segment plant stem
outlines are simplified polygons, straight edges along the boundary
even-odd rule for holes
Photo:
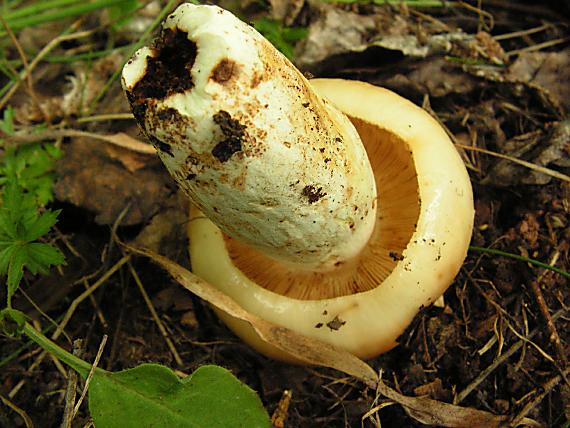
[[[513,259],[531,264],[542,268],[550,270],[570,279],[570,273],[563,270],[542,262],[536,260],[510,253],[499,250],[494,249],[475,246],[469,246],[470,250],[488,254],[501,256],[506,257]]]
[[[87,362],[79,358],[68,352],[49,339],[40,332],[38,331],[28,323],[25,323],[23,331],[29,338],[42,348],[57,357],[80,374],[85,379],[86,379],[91,369],[91,365]]]

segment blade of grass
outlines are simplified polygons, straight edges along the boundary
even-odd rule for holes
[[[566,278],[570,279],[570,273],[540,261],[526,257],[490,248],[481,247],[475,246],[470,246],[469,249],[473,251],[494,255],[501,256],[509,258],[527,263],[546,269],[550,270],[559,274]]]
[[[35,15],[46,10],[63,6],[66,6],[70,4],[80,3],[83,0],[48,0],[40,2],[36,2],[28,6],[25,6],[4,14],[4,19],[7,20],[24,17],[24,16]]]
[[[82,3],[59,10],[49,12],[43,14],[26,16],[21,18],[6,20],[10,28],[15,31],[36,25],[59,20],[65,18],[84,14],[99,9],[119,4],[129,0],[99,0],[89,3]],[[5,31],[0,32],[0,36],[5,35]]]

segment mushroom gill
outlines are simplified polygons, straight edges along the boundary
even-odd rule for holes
[[[368,291],[379,286],[399,262],[405,262],[405,250],[415,230],[420,210],[420,202],[417,178],[411,151],[403,140],[389,131],[360,119],[348,116],[360,135],[373,169],[377,188],[377,201],[378,207],[374,232],[364,249],[354,259],[339,263],[329,272],[300,271],[298,267],[291,267],[267,256],[243,243],[224,235],[225,244],[231,260],[236,267],[252,281],[268,290],[290,298],[302,300],[316,300],[333,298]],[[353,213],[355,217],[360,215],[356,206]]]

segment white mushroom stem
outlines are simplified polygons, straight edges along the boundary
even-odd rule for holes
[[[348,119],[315,92],[301,73],[254,29],[218,7],[183,4],[165,20],[162,33],[154,46],[142,48],[124,68],[122,82],[141,127],[157,148],[160,156],[174,178],[197,206],[228,235],[246,243],[275,259],[312,271],[326,271],[356,256],[367,243],[374,228],[376,213],[376,190],[373,172],[358,134]]]

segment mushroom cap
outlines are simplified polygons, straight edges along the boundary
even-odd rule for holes
[[[291,329],[302,334],[340,347],[362,358],[369,358],[391,349],[418,311],[434,302],[449,286],[458,272],[466,255],[471,235],[474,214],[472,190],[465,166],[446,133],[428,113],[407,100],[390,91],[361,82],[336,79],[316,79],[311,81],[314,90],[348,116],[360,134],[376,174],[384,170],[392,171],[396,183],[378,182],[378,224],[382,224],[380,232],[398,231],[399,223],[406,223],[411,229],[400,253],[394,256],[390,270],[376,286],[366,291],[332,297],[301,299],[280,294],[261,286],[237,267],[232,258],[224,234],[196,208],[192,209],[188,227],[191,259],[194,273],[216,286],[250,312],[266,320]],[[259,338],[248,324],[219,311],[219,315],[235,333],[257,350],[273,358],[296,362],[295,356],[283,352]],[[398,210],[406,211],[401,201],[416,201],[412,218],[399,220]],[[398,171],[408,170],[410,164],[414,170],[415,179],[399,177]],[[398,165],[402,153],[408,153],[407,162]],[[259,264],[258,269],[262,271],[269,268]],[[374,159],[381,154],[387,159]],[[392,157],[391,151],[401,154]],[[308,288],[316,285],[307,283]]]

